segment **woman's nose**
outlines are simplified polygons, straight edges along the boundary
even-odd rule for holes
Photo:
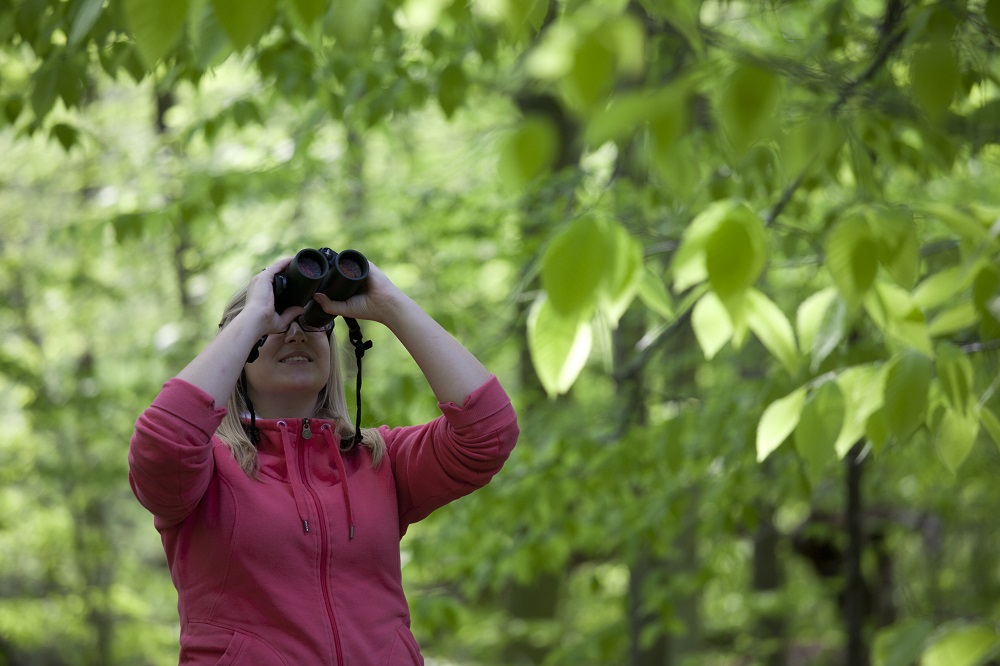
[[[285,340],[298,338],[305,339],[306,335],[298,319],[295,319],[289,326],[285,334]]]

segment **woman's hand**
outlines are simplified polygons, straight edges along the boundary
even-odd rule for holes
[[[490,373],[472,354],[435,321],[414,301],[395,286],[377,267],[370,263],[368,279],[364,291],[343,302],[333,301],[323,294],[313,296],[327,314],[375,321],[385,325],[404,346],[419,366],[433,391],[440,402],[462,405],[469,394],[489,379]]]
[[[295,257],[287,257],[281,259],[264,269],[250,280],[247,290],[246,303],[238,318],[243,317],[248,324],[257,328],[259,335],[264,335],[288,329],[293,320],[304,312],[304,308],[297,306],[288,307],[280,314],[275,311],[273,285],[276,276],[282,273]]]
[[[375,264],[369,262],[369,273],[364,286],[361,291],[345,301],[335,301],[318,291],[313,298],[327,314],[351,318],[375,321],[391,327],[391,323],[400,304],[408,299]]]

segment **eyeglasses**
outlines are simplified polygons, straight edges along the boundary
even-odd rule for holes
[[[296,323],[303,332],[311,333],[316,332],[330,332],[334,327],[334,321],[332,320],[321,326],[308,325],[303,319],[304,315],[301,315],[292,322]],[[275,334],[278,335],[282,335],[287,333],[291,326],[291,322],[287,328]]]

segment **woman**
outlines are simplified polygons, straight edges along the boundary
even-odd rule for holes
[[[177,591],[181,630],[180,664],[388,665],[424,663],[411,629],[401,581],[399,541],[408,527],[437,508],[488,483],[507,458],[520,432],[509,398],[491,373],[372,264],[364,292],[340,303],[318,293],[314,298],[328,314],[375,321],[388,327],[416,361],[437,398],[443,415],[424,425],[366,430],[357,445],[347,410],[336,351],[330,330],[303,330],[301,306],[275,313],[272,282],[292,260],[287,257],[259,273],[229,304],[216,338],[169,382],[138,419],[129,452],[130,482],[139,501],[154,515]],[[248,353],[266,335],[256,360],[247,364]]]

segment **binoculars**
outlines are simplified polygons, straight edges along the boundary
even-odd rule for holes
[[[354,250],[345,250],[339,253],[327,248],[316,249],[308,248],[299,251],[285,270],[275,277],[273,284],[275,309],[279,314],[291,306],[304,306],[303,323],[320,328],[333,320],[334,316],[326,313],[311,297],[319,291],[335,301],[345,301],[358,292],[365,284],[369,271],[369,263],[364,255]]]

